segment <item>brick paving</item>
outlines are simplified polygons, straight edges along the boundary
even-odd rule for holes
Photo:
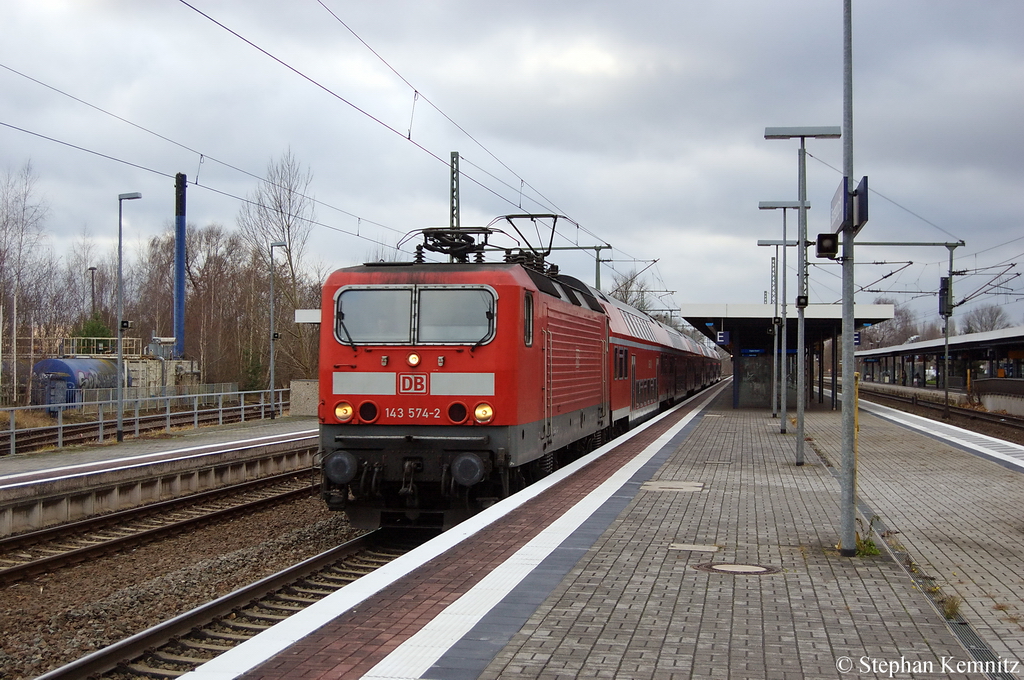
[[[948,671],[972,660],[939,614],[898,562],[887,555],[842,559],[834,548],[839,522],[839,484],[824,464],[813,455],[805,466],[794,465],[794,436],[778,434],[778,422],[763,411],[732,410],[726,394],[717,401],[654,479],[703,483],[702,491],[642,490],[479,677],[484,678],[761,678],[772,679],[844,677],[837,667],[846,656],[854,666],[845,677],[889,677],[893,670],[918,668],[919,674],[901,673],[898,677],[986,677]],[[862,420],[860,477],[863,499],[887,519],[918,563],[932,565],[916,552],[926,548],[878,496],[918,514],[911,520],[929,527],[936,519],[934,476],[911,491],[904,486],[914,481],[892,473],[893,462],[902,459],[903,449],[921,449],[931,462],[938,456],[950,456],[944,483],[957,492],[944,494],[970,514],[973,507],[956,474],[1003,476],[1010,485],[1015,474],[992,464],[974,465],[971,455],[934,442],[922,445],[916,436]],[[808,432],[817,447],[838,458],[840,415],[832,412],[813,412],[808,415]],[[711,562],[772,566],[781,571],[765,575],[712,574],[694,567]],[[875,455],[863,432],[875,427],[884,458]],[[1013,661],[1024,657],[1009,643],[994,649]],[[673,548],[674,544],[718,546],[714,553]],[[981,491],[991,485],[981,478],[971,485]],[[995,599],[1008,602],[1008,592]]]
[[[920,575],[930,577],[942,593],[962,597],[961,613],[996,655],[1024,661],[1024,474],[970,454],[930,437],[919,435],[908,436],[906,428],[862,411],[860,415],[859,452],[859,496],[889,529],[898,532],[889,543],[906,550]],[[839,460],[839,420],[820,414],[811,414],[806,426],[815,432],[815,444],[829,460]]]

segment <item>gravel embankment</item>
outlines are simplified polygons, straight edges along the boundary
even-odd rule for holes
[[[106,557],[0,589],[0,677],[12,680],[32,678],[193,608],[353,538],[357,534],[341,514],[328,512],[316,496],[311,497],[139,548],[128,553]]]

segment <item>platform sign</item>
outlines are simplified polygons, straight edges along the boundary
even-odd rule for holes
[[[730,331],[718,331],[716,334],[716,344],[722,346],[727,346],[730,342]]]
[[[848,178],[844,177],[835,193],[831,203],[831,229],[832,233],[837,233],[850,227],[852,223]]]
[[[855,236],[868,220],[868,177],[864,176],[858,185],[854,193],[853,210],[853,232]]]

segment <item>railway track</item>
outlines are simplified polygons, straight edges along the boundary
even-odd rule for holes
[[[13,450],[11,446],[11,434],[9,430],[0,431],[0,455],[27,453],[47,448],[89,443],[114,437],[116,432],[116,418],[105,418],[102,422],[57,425],[16,431]],[[254,404],[245,407],[244,414],[240,408],[221,409],[139,415],[137,427],[134,414],[125,413],[124,421],[125,434],[134,435],[184,426],[221,425],[259,419],[269,412],[269,405]],[[290,404],[285,402],[277,407],[286,410]]]
[[[276,475],[80,521],[0,539],[0,584],[7,584],[152,541],[181,533],[202,525],[316,492],[308,470]]]
[[[260,581],[165,622],[42,676],[38,680],[77,680],[83,677],[100,677],[118,680],[137,678],[176,678],[261,632],[410,550],[428,537],[414,534],[400,534],[378,531],[360,537]]]
[[[1016,430],[1024,431],[1024,418],[1007,414],[992,413],[984,411],[980,411],[950,405],[948,408],[950,413],[960,417],[987,423],[991,423]],[[946,408],[944,404],[922,400],[907,396],[872,391],[861,389],[861,398],[882,402],[889,402],[895,404],[907,404],[944,414]]]

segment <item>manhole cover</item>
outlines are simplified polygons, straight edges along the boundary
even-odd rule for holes
[[[707,563],[705,564],[694,565],[696,569],[707,572],[742,575],[764,575],[778,573],[780,568],[762,565],[722,563]]]

